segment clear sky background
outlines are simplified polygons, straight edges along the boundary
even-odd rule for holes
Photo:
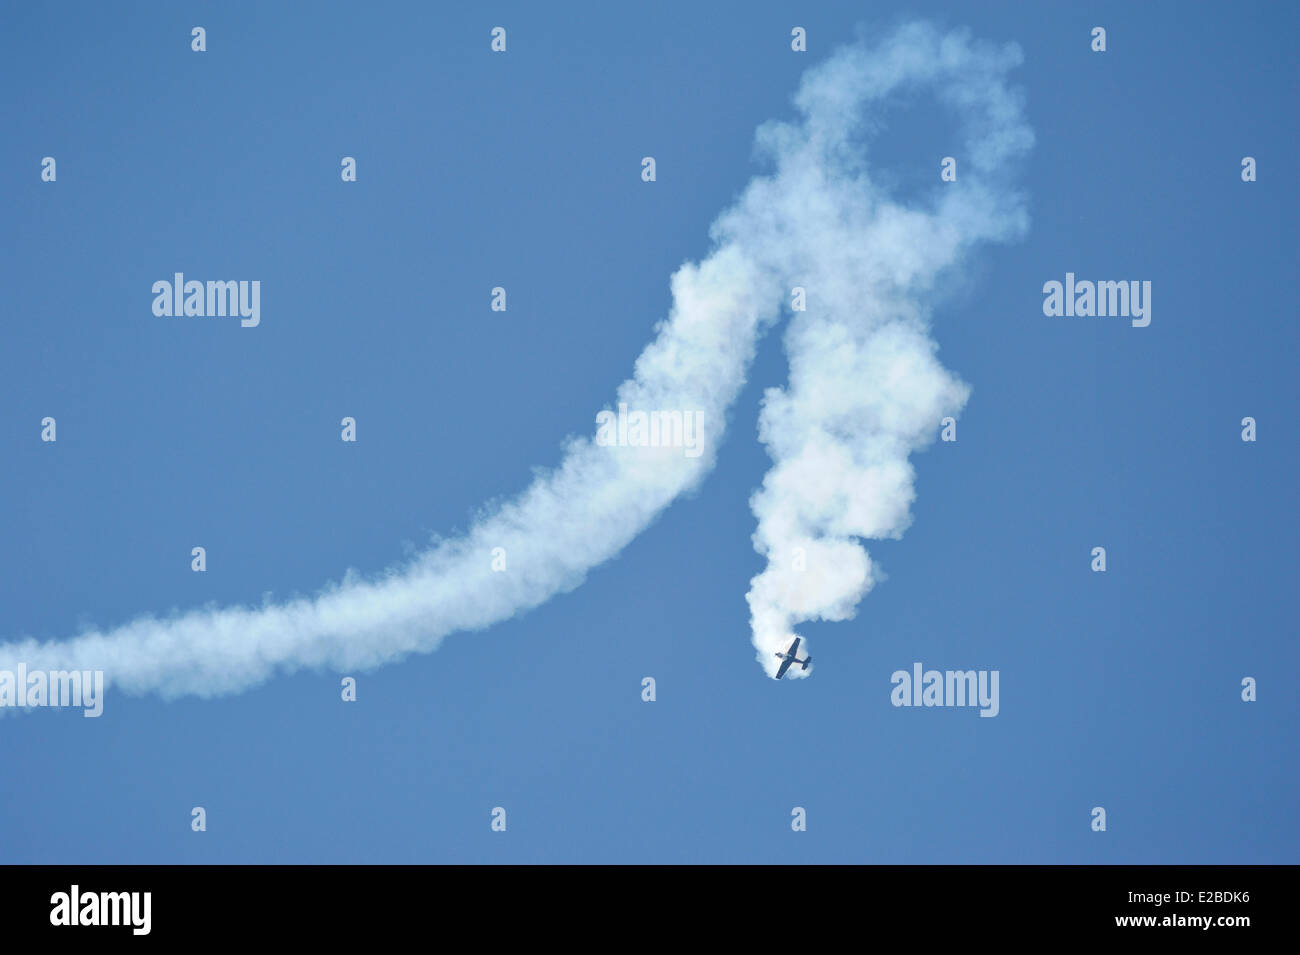
[[[902,539],[868,546],[888,575],[849,622],[803,626],[818,662],[812,679],[774,683],[754,664],[744,592],[760,568],[748,499],[770,464],[754,433],[762,390],[786,380],[779,334],[765,339],[713,474],[579,589],[485,632],[449,636],[439,651],[359,676],[357,703],[342,703],[337,672],[302,672],[214,701],[109,694],[100,720],[52,709],[0,716],[0,862],[894,862],[1251,863],[1300,861],[1296,621],[1297,255],[1295,5],[1277,4],[817,4],[698,4],[424,4],[23,4],[10,9],[0,48],[0,211],[5,295],[0,380],[0,639],[58,639],[148,613],[310,594],[350,569],[373,574],[467,523],[481,503],[520,491],[570,433],[588,433],[670,304],[668,275],[708,252],[707,226],[749,180],[754,127],[787,116],[799,75],[863,25],[870,35],[917,15],[1023,47],[1019,84],[1038,143],[1023,173],[1033,222],[1026,242],[982,250],[934,319],[941,360],[974,388],[955,442],[919,454],[915,522]],[[153,317],[151,284],[172,275],[262,280],[262,324]],[[890,706],[890,674],[913,665],[1000,670],[1001,714]],[[1152,323],[1044,317],[1041,285],[1065,276],[1152,281]],[[873,157],[907,188],[937,176],[951,126],[921,105],[892,113]],[[340,182],[340,157],[357,157],[359,182]],[[508,29],[508,54],[491,54],[489,30]],[[358,419],[358,443],[339,441],[342,416]],[[43,416],[58,418],[58,443],[39,441]],[[192,546],[207,547],[208,572],[190,572]],[[38,180],[45,155],[58,159],[58,183]],[[808,53],[789,50],[794,25],[808,29]],[[1241,182],[1241,157],[1257,157],[1258,182]],[[640,181],[643,155],[657,157],[658,182]],[[189,50],[194,25],[207,28],[208,53]],[[508,832],[489,830],[492,807],[507,808]],[[1260,440],[1242,443],[1240,420],[1255,416]],[[1258,679],[1258,703],[1239,699],[1244,676]],[[1090,831],[1091,807],[1107,808],[1107,832]],[[488,309],[496,285],[508,288],[508,312]],[[1088,569],[1096,545],[1108,548],[1108,572]],[[1088,48],[1095,25],[1108,29],[1108,52]],[[206,807],[208,831],[191,832],[191,807]],[[658,701],[641,702],[642,677],[657,679]],[[792,807],[807,809],[808,831],[791,831]]]

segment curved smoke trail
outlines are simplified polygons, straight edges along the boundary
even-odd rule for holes
[[[770,561],[749,592],[758,657],[772,674],[773,652],[800,620],[848,617],[873,580],[870,560],[855,539],[901,534],[913,494],[908,453],[929,440],[943,414],[959,411],[968,390],[937,363],[926,325],[925,299],[936,278],[975,242],[1016,237],[1026,226],[1020,199],[1004,185],[1002,169],[1033,142],[1003,76],[1021,59],[1015,46],[991,47],[920,24],[904,27],[877,47],[851,46],[806,74],[796,98],[799,121],[762,126],[757,140],[774,171],[755,180],[711,228],[714,252],[698,264],[685,264],[672,276],[672,310],[616,394],[630,409],[694,409],[706,428],[698,457],[679,448],[607,446],[590,438],[570,438],[559,467],[539,475],[525,492],[481,519],[464,537],[437,542],[426,553],[371,580],[346,579],[313,597],[262,606],[193,611],[165,619],[146,616],[116,628],[43,644],[29,639],[0,645],[0,669],[103,669],[109,682],[128,692],[210,696],[244,690],[279,672],[315,666],[360,670],[436,648],[448,632],[485,628],[579,585],[587,571],[612,557],[711,469],[721,422],[742,386],[760,334],[777,319],[792,285],[808,289],[808,311],[794,313],[787,335],[792,377],[788,389],[768,391],[760,431],[775,464],[751,502],[759,523],[754,544]],[[931,87],[964,124],[959,182],[937,184],[928,207],[901,206],[872,181],[854,137],[863,132],[872,105],[908,87]],[[791,570],[787,559],[798,546],[805,551],[806,570]],[[508,570],[493,571],[495,548],[504,548]]]
[[[932,441],[944,416],[960,414],[970,389],[938,363],[928,327],[926,299],[937,278],[975,242],[1016,238],[1028,224],[1020,196],[1006,185],[1008,164],[1032,147],[1033,137],[1022,116],[1019,98],[1004,85],[1004,75],[1021,60],[1016,46],[997,49],[973,44],[962,34],[939,35],[924,25],[906,27],[879,51],[846,51],[806,76],[796,99],[804,121],[760,128],[759,142],[785,173],[772,183],[756,184],[720,222],[733,233],[737,224],[770,217],[764,210],[787,208],[785,244],[758,258],[760,265],[798,277],[807,294],[806,310],[794,313],[785,338],[791,373],[788,388],[767,390],[760,419],[760,436],[775,464],[750,502],[758,523],[753,545],[769,562],[747,593],[757,659],[773,675],[799,621],[849,619],[875,579],[873,564],[858,539],[899,537],[909,524],[914,490],[909,454]],[[868,106],[901,91],[926,87],[960,120],[962,138],[957,182],[937,183],[928,206],[902,206],[873,184],[860,150],[851,141]],[[796,667],[789,674],[806,677],[809,671]],[[808,209],[790,208],[791,198]]]

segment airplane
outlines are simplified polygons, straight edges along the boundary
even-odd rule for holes
[[[774,678],[780,680],[785,674],[791,665],[797,663],[801,665],[803,669],[807,670],[812,658],[808,656],[801,660],[797,658],[797,652],[801,639],[800,637],[795,637],[791,645],[785,653],[778,652],[774,655],[783,660]]]

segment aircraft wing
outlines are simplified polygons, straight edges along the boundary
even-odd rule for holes
[[[793,659],[787,656],[782,662],[774,679],[780,680],[785,674],[791,665]]]
[[[793,642],[787,651],[786,651],[789,656],[793,657],[797,655],[799,645],[801,641],[801,637],[796,636]]]

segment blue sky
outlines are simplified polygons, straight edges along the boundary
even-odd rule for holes
[[[933,318],[942,361],[973,387],[956,441],[920,453],[914,523],[902,539],[868,545],[888,575],[848,622],[806,625],[819,664],[812,679],[773,683],[754,665],[744,591],[761,566],[748,499],[771,464],[754,435],[761,392],[787,378],[779,333],[764,340],[712,475],[577,590],[481,633],[451,635],[438,652],[358,675],[358,702],[342,703],[337,672],[301,672],[219,700],[110,694],[100,720],[54,709],[0,716],[0,862],[886,862],[1251,863],[1300,861],[1295,556],[1297,232],[1295,10],[1276,5],[902,5],[740,3],[617,9],[501,4],[464,12],[427,4],[290,8],[286,5],[59,5],[14,10],[0,50],[6,337],[1,354],[0,639],[57,639],[147,613],[309,594],[351,569],[373,574],[469,522],[483,502],[514,494],[607,404],[669,305],[668,275],[709,251],[708,226],[753,175],[753,128],[789,114],[798,76],[863,24],[870,35],[917,15],[1022,46],[1026,63],[1015,72],[1038,143],[1022,174],[1033,224],[1025,242],[982,249]],[[150,286],[175,271],[262,280],[262,325],[155,319]],[[1001,713],[890,706],[890,673],[913,665],[1000,670]],[[1041,287],[1065,275],[1153,282],[1153,323],[1044,317]],[[907,189],[946,153],[947,119],[919,105],[891,113],[871,159]],[[489,29],[507,27],[509,53],[489,53]],[[339,182],[340,157],[358,157],[359,182]],[[360,423],[355,446],[338,440],[342,415]],[[509,288],[508,312],[488,310],[490,288]],[[57,157],[58,182],[39,182],[41,157]],[[1108,572],[1089,572],[1090,549],[1107,547]],[[58,418],[58,442],[38,440],[43,416]],[[207,547],[208,572],[189,571],[193,545]],[[808,29],[808,53],[789,51],[794,25]],[[1257,157],[1259,181],[1241,182],[1241,157]],[[1242,677],[1258,679],[1259,702],[1240,701]],[[640,181],[643,155],[657,157],[658,182]],[[190,52],[192,26],[206,27],[208,52]],[[191,806],[206,807],[208,831],[190,831]],[[507,808],[508,832],[489,830],[492,807]],[[1108,29],[1107,53],[1088,49],[1095,25]],[[1239,440],[1245,415],[1258,419],[1259,441]],[[1107,808],[1107,832],[1090,831],[1089,810]],[[657,679],[658,701],[641,702],[641,677]],[[807,832],[790,831],[793,806],[807,808]]]

